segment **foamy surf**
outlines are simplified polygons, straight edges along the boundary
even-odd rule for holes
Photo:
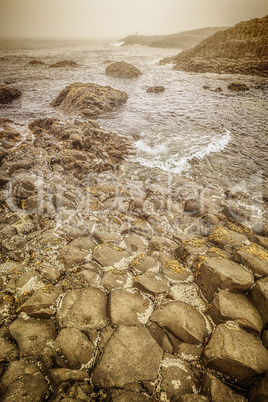
[[[191,161],[196,159],[200,161],[206,157],[213,153],[222,152],[228,144],[231,139],[231,132],[226,129],[226,133],[221,137],[213,137],[209,143],[201,148],[200,144],[197,151],[196,146],[186,150],[180,149],[174,156],[174,151],[169,148],[169,139],[167,139],[165,144],[165,136],[162,137],[162,144],[156,145],[150,145],[146,142],[146,138],[140,139],[136,142],[137,154],[135,161],[140,163],[142,166],[150,168],[159,168],[164,171],[176,174],[181,174],[191,169]],[[156,138],[159,140],[159,133]],[[144,138],[144,133],[141,134]]]

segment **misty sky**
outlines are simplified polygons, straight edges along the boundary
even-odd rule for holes
[[[177,33],[185,30],[213,26],[232,26],[241,21],[264,16],[268,14],[268,0],[0,0],[0,38],[105,38],[120,38],[137,32],[144,35]]]

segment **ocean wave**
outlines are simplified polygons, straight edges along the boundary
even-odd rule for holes
[[[150,168],[159,168],[164,171],[177,174],[181,174],[191,168],[191,162],[194,160],[201,160],[211,154],[223,151],[231,139],[231,132],[226,129],[226,134],[221,137],[215,137],[204,147],[198,150],[191,149],[187,156],[186,155],[178,157],[178,154],[174,155],[169,154],[169,147],[164,143],[157,145],[148,145],[144,139],[140,139],[136,142],[137,154],[135,161],[140,163],[143,166]]]
[[[111,46],[119,47],[123,45],[125,42],[124,41],[122,42],[116,42],[111,44]]]

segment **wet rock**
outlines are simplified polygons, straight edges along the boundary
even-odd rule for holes
[[[268,323],[268,277],[263,278],[258,280],[253,288],[250,293],[249,296],[250,301],[255,305],[263,321],[264,327],[266,327]]]
[[[146,90],[146,92],[153,93],[161,93],[165,91],[165,87],[161,86],[150,86],[152,87],[148,87]]]
[[[249,87],[245,84],[241,82],[231,82],[233,83],[229,84],[227,88],[232,91],[236,92],[247,91],[249,90]]]
[[[122,61],[120,62],[116,62],[112,63],[106,67],[105,74],[113,77],[120,78],[135,78],[142,74],[140,70],[134,66],[128,63]]]
[[[210,400],[205,397],[205,396],[197,394],[186,394],[180,398],[179,401],[180,402],[205,402]]]
[[[14,321],[13,321],[9,328],[11,335],[16,341],[18,343],[19,349],[21,356],[29,356],[34,357],[40,353],[44,348],[48,341],[54,340],[56,336],[55,326],[52,320],[25,319],[20,318]]]
[[[140,272],[144,272],[149,271],[158,272],[159,268],[159,263],[153,258],[143,253],[140,253],[136,255],[131,262],[131,267],[136,270],[134,271]]]
[[[93,255],[93,259],[103,267],[108,268],[108,267],[113,268],[121,269],[129,267],[128,266],[127,259],[129,256],[128,252],[124,251],[122,248],[113,246],[114,245],[108,244],[102,244],[94,248]]]
[[[74,290],[64,296],[62,303],[56,316],[56,322],[60,328],[70,327],[74,327],[83,331],[86,332],[92,329],[101,329],[107,325],[107,317],[106,313],[107,309],[107,302],[105,293],[99,289],[91,287],[89,288]]]
[[[101,286],[110,291],[110,290],[118,288],[125,287],[129,278],[129,276],[126,271],[123,271],[111,270],[104,275],[101,281]]]
[[[218,371],[236,381],[241,385],[247,387],[251,385],[254,376],[261,374],[268,370],[268,352],[261,343],[256,339],[254,335],[248,333],[240,328],[223,324],[219,324],[212,336],[204,352],[203,359],[204,365],[209,368]]]
[[[254,235],[252,239],[251,239],[253,242],[258,244],[267,249],[268,249],[268,238],[263,236]]]
[[[153,305],[151,301],[147,298],[143,296],[137,291],[131,291],[124,289],[119,289],[111,291],[109,301],[109,317],[112,325],[139,325],[146,324],[153,310]]]
[[[178,400],[176,399],[188,393],[192,393],[197,390],[198,383],[192,370],[191,369],[190,364],[183,361],[179,358],[171,355],[165,354],[163,360],[161,364],[162,380],[161,385],[161,389],[166,393],[168,400]]]
[[[268,252],[266,251],[256,244],[252,243],[250,247],[244,247],[241,249],[236,250],[234,256],[234,260],[244,265],[250,269],[254,273],[263,276],[268,276]]]
[[[212,375],[205,371],[202,379],[200,393],[208,397],[210,401],[225,402],[225,401],[232,402],[246,402],[246,398],[243,396],[236,393],[226,385],[219,380],[219,379]]]
[[[204,348],[203,345],[199,344],[199,345],[190,344],[190,343],[189,343],[184,342],[180,343],[176,351],[177,354],[183,359],[189,362],[198,361],[200,358]]]
[[[125,384],[142,381],[149,381],[154,382],[157,378],[159,366],[161,361],[163,352],[161,348],[151,336],[145,327],[132,327],[120,326],[108,342],[106,347],[97,364],[93,377],[93,383],[106,388],[115,387],[123,387]]]
[[[268,376],[266,373],[266,376],[254,385],[252,389],[250,390],[248,399],[249,401],[250,402],[263,402],[267,401],[268,389]]]
[[[213,321],[217,324],[231,320],[237,322],[240,326],[248,331],[259,335],[262,329],[263,323],[259,313],[253,305],[249,301],[246,296],[239,294],[234,293],[224,290],[220,290],[214,298],[212,303],[212,307],[209,311],[209,315],[212,317]]]
[[[186,268],[178,261],[174,259],[166,258],[164,258],[164,261],[162,269],[164,275],[165,275],[172,280],[179,281],[183,281],[188,279],[192,274],[190,270]]]
[[[51,104],[53,107],[57,107],[65,113],[71,115],[78,115],[84,117],[90,117],[97,116],[102,113],[110,111],[116,107],[126,102],[127,98],[127,94],[125,92],[114,89],[110,87],[106,87],[91,83],[74,83],[64,88],[57,97]]]
[[[243,245],[248,243],[248,238],[243,235],[231,230],[230,230],[225,227],[221,226],[218,226],[214,227],[212,232],[209,236],[209,240],[214,243],[219,244],[225,249],[228,250],[232,250],[235,248],[242,247]]]
[[[18,90],[17,89],[5,86],[0,86],[0,104],[6,104],[10,103],[15,99],[16,99],[22,95],[22,93]]]
[[[83,332],[76,328],[71,327],[62,329],[54,342],[54,346],[55,346],[58,352],[67,362],[69,368],[74,369],[80,369],[82,365],[86,365],[91,359],[94,351],[94,346],[92,343]]]
[[[93,285],[99,280],[100,276],[98,273],[93,270],[87,269],[83,269],[79,274],[78,279],[84,283],[90,286],[91,285]]]
[[[35,60],[32,60],[27,64],[32,65],[44,65],[45,63],[39,60],[33,59]]]
[[[200,287],[207,300],[210,301],[213,299],[215,293],[220,289],[224,289],[229,290],[233,292],[240,293],[246,293],[253,284],[254,282],[253,275],[248,272],[244,269],[238,264],[232,261],[226,259],[214,258],[209,258],[204,260],[200,267],[197,269],[196,276],[196,282]]]
[[[204,214],[206,212],[204,204],[199,200],[197,199],[190,199],[185,202],[185,206],[184,211],[189,213],[194,216],[200,216]]]
[[[204,317],[197,309],[190,305],[180,301],[172,301],[167,303],[163,303],[163,305],[156,309],[151,318],[152,322],[156,322],[162,327],[164,327],[170,331],[173,335],[182,340],[186,342],[196,344],[203,343],[205,339],[208,335],[208,331],[206,322]]]
[[[55,68],[68,67],[75,67],[79,65],[75,62],[71,60],[63,60],[65,61],[61,61],[50,65],[49,67]]]
[[[149,245],[152,250],[163,251],[172,251],[172,252],[176,249],[178,245],[173,241],[167,238],[155,236],[151,238]]]
[[[43,375],[35,363],[30,363],[23,361],[17,361],[11,362],[5,371],[1,379],[1,391],[4,393],[1,397],[1,401],[6,402],[31,401],[40,401],[44,399],[48,390],[48,384]]]
[[[79,370],[73,370],[66,368],[54,368],[49,371],[49,375],[51,379],[52,384],[55,389],[57,389],[62,383],[67,382],[76,382],[89,380],[89,376],[86,372]]]
[[[89,252],[87,251],[82,250],[76,247],[68,246],[67,246],[59,253],[58,258],[64,265],[66,269],[68,269],[74,265],[78,266],[79,265],[83,263],[87,260],[89,256]]]
[[[57,299],[62,291],[56,287],[46,286],[42,287],[44,288],[39,289],[20,307],[20,311],[25,312],[29,316],[36,318],[45,319],[54,316],[55,308],[55,304]]]
[[[126,390],[121,390],[119,391],[113,392],[111,396],[112,396],[112,401],[115,402],[130,402],[128,401],[135,402],[153,402],[153,400],[151,397],[147,396],[146,395],[139,392],[132,391]]]
[[[147,272],[143,274],[137,277],[138,278],[134,281],[133,286],[145,293],[146,293],[150,294],[154,296],[158,296],[159,294],[167,292],[169,289],[169,285],[168,281],[164,275],[157,273],[157,274],[153,272]]]
[[[18,349],[14,343],[11,343],[9,339],[8,340],[9,335],[9,331],[8,330],[6,334],[1,333],[0,336],[0,362],[9,362],[15,360],[19,358],[19,353]],[[4,327],[0,328],[3,329]]]
[[[120,242],[122,239],[122,237],[116,233],[110,232],[103,230],[96,230],[94,233],[94,238],[100,243],[120,243]]]

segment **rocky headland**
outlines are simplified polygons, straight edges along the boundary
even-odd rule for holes
[[[175,69],[192,72],[204,72],[240,74],[247,74],[258,75],[268,77],[268,47],[267,43],[268,31],[268,16],[264,16],[266,17],[253,19],[249,21],[241,22],[233,27],[226,30],[217,32],[213,35],[203,41],[192,49],[187,50],[173,57],[162,60],[161,63],[172,62]]]
[[[167,35],[154,35],[150,36],[142,35],[131,35],[124,38],[119,41],[124,42],[122,46],[134,45],[138,44],[139,45],[154,47],[159,48],[176,48],[185,50],[193,47],[197,45],[198,43],[212,35],[216,32],[226,29],[228,27],[209,27],[205,28],[197,29],[193,30],[185,31],[179,33]]]

